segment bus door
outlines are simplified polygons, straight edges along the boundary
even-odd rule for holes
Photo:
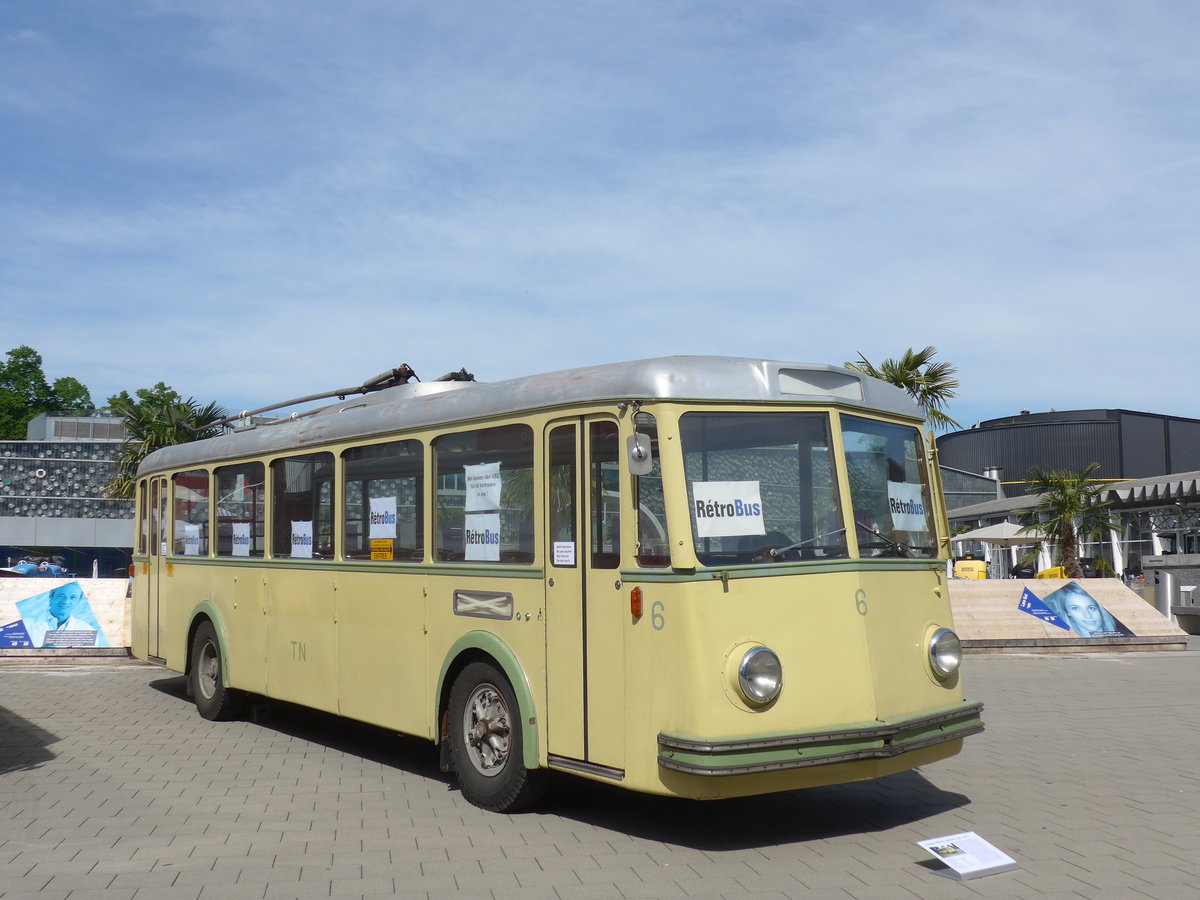
[[[144,618],[147,631],[147,656],[158,659],[162,657],[160,645],[160,581],[165,575],[164,571],[167,552],[167,509],[168,495],[167,478],[152,478],[150,491],[149,568],[148,588],[146,594],[147,607]]]
[[[624,659],[620,579],[620,459],[617,421],[610,418],[584,418],[552,422],[546,430],[546,569],[547,747],[553,765],[620,778],[624,767]]]

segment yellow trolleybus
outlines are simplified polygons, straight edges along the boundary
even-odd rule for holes
[[[919,410],[901,390],[839,367],[724,357],[673,357],[583,368],[488,384],[464,372],[421,383],[406,366],[333,396],[341,401],[265,423],[245,414],[218,437],[156,451],[139,468],[133,605],[134,655],[185,674],[200,714],[212,720],[235,716],[247,693],[301,704],[434,741],[469,801],[491,810],[516,810],[537,800],[546,770],[563,770],[639,791],[695,798],[724,798],[874,778],[949,757],[981,726],[981,704],[964,700],[947,590],[948,535],[934,457]]]

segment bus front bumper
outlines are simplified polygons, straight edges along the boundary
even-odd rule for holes
[[[817,731],[762,737],[713,741],[663,733],[658,734],[658,765],[663,768],[692,775],[725,776],[789,770],[865,760],[887,759],[912,751],[958,740],[984,731],[981,702],[967,702],[918,716],[876,722],[829,731]]]

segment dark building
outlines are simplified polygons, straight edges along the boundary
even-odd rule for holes
[[[1030,467],[1078,471],[1093,462],[1100,463],[1095,478],[1110,480],[1138,479],[1178,472],[1200,470],[1200,420],[1119,409],[1093,409],[1021,414],[982,422],[972,428],[940,436],[937,441],[940,464],[969,472],[987,473],[1001,481],[1008,496],[1025,494],[1024,483]]]

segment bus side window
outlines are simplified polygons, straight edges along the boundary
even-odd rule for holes
[[[274,460],[271,464],[272,480],[272,512],[273,520],[271,553],[274,558],[333,558],[333,454],[323,452]]]
[[[591,530],[590,541],[591,563],[593,568],[614,569],[620,566],[620,450],[617,424],[610,421],[598,421],[589,424],[590,462],[590,514]]]
[[[148,550],[149,518],[147,503],[147,480],[142,480],[138,486],[138,499],[137,503],[138,519],[137,546],[136,550],[138,554],[146,554]]]
[[[150,534],[150,554],[154,556],[165,555],[167,551],[165,542],[166,528],[166,512],[167,496],[165,479],[160,477],[153,477],[151,487]]]
[[[220,557],[246,557],[261,558],[264,554],[265,492],[265,467],[260,461],[223,467],[216,469],[217,540],[216,555]]]
[[[415,439],[350,448],[343,454],[345,483],[344,492],[345,516],[344,553],[346,559],[367,560],[422,560],[424,553],[423,517],[423,445]]]
[[[531,564],[534,558],[533,475],[533,430],[522,423],[441,435],[433,440],[436,494],[434,547],[437,560],[521,564]]]
[[[553,566],[572,568],[576,566],[577,527],[576,518],[576,438],[574,426],[560,426],[550,433],[548,460],[549,472],[548,486],[550,539],[554,548],[570,546],[569,553],[562,556],[561,561],[553,557],[549,561]]]
[[[658,438],[656,420],[652,414],[639,411],[634,421],[636,431],[650,438],[653,463],[653,467],[649,475],[639,476],[634,480],[637,493],[638,529],[637,559],[640,567],[662,567],[670,565],[668,532],[662,481],[661,463],[658,451]]]
[[[177,474],[173,478],[174,485],[173,550],[174,555],[207,556],[209,552],[209,473],[205,470],[195,470]]]

